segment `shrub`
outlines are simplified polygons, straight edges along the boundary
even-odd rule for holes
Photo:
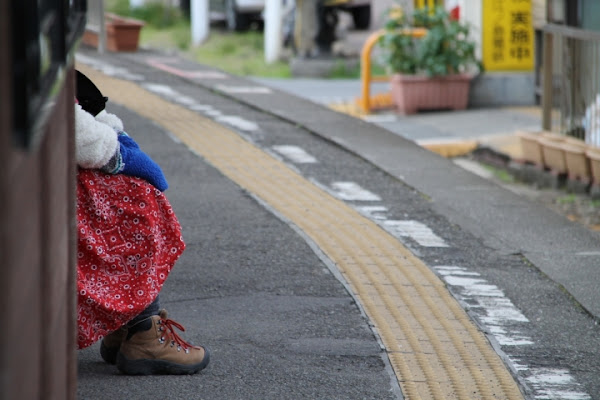
[[[416,9],[412,15],[408,16],[396,9],[388,10],[388,18],[385,24],[385,33],[380,39],[379,43],[383,51],[383,61],[390,73],[413,74],[424,74],[428,76],[441,76],[464,72],[481,70],[481,64],[475,56],[475,43],[469,36],[469,26],[451,18],[448,12],[441,5],[433,8]],[[412,33],[419,30],[426,30],[423,37],[417,37]]]

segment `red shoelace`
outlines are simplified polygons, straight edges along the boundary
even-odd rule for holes
[[[180,324],[170,319],[166,318],[166,314],[161,312],[160,316],[160,320],[158,322],[161,326],[159,329],[166,332],[169,337],[172,346],[176,343],[178,348],[183,348],[186,353],[189,353],[189,348],[200,349],[200,347],[194,346],[188,343],[180,337],[177,333],[174,328],[176,328],[183,332],[185,331],[185,328]],[[164,337],[160,338],[164,340]],[[164,325],[165,329],[162,328]]]

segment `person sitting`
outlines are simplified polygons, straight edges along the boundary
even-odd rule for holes
[[[115,115],[106,112],[105,107],[107,100],[93,82],[79,71],[76,71],[75,137],[77,165],[77,224],[78,238],[77,271],[78,301],[78,347],[82,350],[101,339],[100,354],[107,363],[115,364],[122,373],[132,375],[165,374],[194,374],[206,368],[211,357],[207,347],[190,345],[178,335],[175,329],[185,330],[180,324],[168,318],[166,311],[160,309],[159,293],[173,266],[185,248],[180,225],[164,192],[169,187],[161,169],[124,130],[123,122]]]

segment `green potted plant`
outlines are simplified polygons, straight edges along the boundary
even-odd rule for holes
[[[383,62],[391,76],[392,96],[399,112],[405,114],[411,114],[423,109],[465,109],[467,105],[471,78],[482,68],[475,54],[476,43],[469,37],[469,26],[451,18],[448,12],[441,5],[437,7],[416,9],[411,15],[404,14],[395,9],[389,11],[383,34],[379,40],[383,55]]]

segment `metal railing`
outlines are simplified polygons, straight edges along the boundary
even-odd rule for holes
[[[98,35],[98,44],[97,48],[99,53],[103,53],[106,48],[106,35],[104,9],[104,0],[93,0],[88,2],[87,9],[87,17],[86,30],[93,32]]]
[[[600,147],[600,32],[589,31],[560,25],[548,24],[543,29],[543,60],[541,65],[542,83],[542,109],[543,113],[542,124],[544,130],[556,132],[581,139],[591,145]]]

